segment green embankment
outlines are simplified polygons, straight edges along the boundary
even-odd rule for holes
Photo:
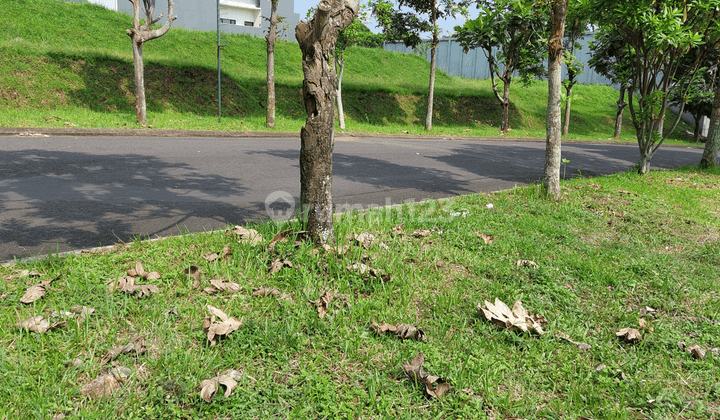
[[[132,26],[130,16],[87,3],[69,3],[56,0],[0,0],[4,16],[11,16],[0,29],[0,126],[44,127],[135,128],[133,66],[129,39],[124,30]],[[217,121],[217,84],[216,33],[172,28],[164,37],[145,43],[146,89],[149,123],[153,128],[264,131],[266,95],[266,60],[264,39],[242,35],[223,35],[222,67],[223,71],[222,124]],[[424,125],[429,66],[420,56],[356,47],[349,49],[343,86],[344,105],[348,132],[371,132],[425,134]],[[492,94],[489,81],[464,79],[439,72],[436,81],[436,96],[433,135],[497,136],[501,109]],[[305,118],[301,95],[302,83],[301,55],[297,44],[280,40],[276,46],[277,131],[299,131]],[[576,86],[573,102],[570,139],[596,140],[609,138],[612,132],[617,91],[607,86]],[[528,86],[516,83],[512,85],[511,137],[544,137],[547,83],[534,82]],[[634,141],[634,133],[628,117],[622,139]]]

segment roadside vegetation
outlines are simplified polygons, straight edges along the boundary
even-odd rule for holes
[[[135,121],[132,52],[129,38],[124,31],[132,26],[131,16],[109,11],[100,6],[47,0],[0,0],[4,13],[12,17],[0,30],[0,121],[3,126],[38,127],[139,128]],[[148,122],[154,129],[265,131],[266,77],[265,43],[263,39],[240,35],[223,35],[223,118],[220,124],[217,117],[216,35],[174,27],[164,36],[146,45],[144,49]],[[424,134],[429,65],[422,57],[362,47],[349,47],[342,86],[347,132]],[[501,112],[488,81],[464,79],[439,72],[436,77],[433,135],[450,136],[498,136]],[[618,92],[608,86],[579,85],[573,90],[573,110],[570,133],[564,139],[606,140],[612,136]],[[277,113],[276,131],[298,132],[305,121],[301,89],[302,84],[301,53],[296,43],[278,41],[275,54]],[[516,84],[510,109],[510,137],[545,137],[546,82],[536,81],[525,87]],[[635,131],[627,120],[621,141],[636,142]],[[672,138],[685,143],[684,132],[692,129],[682,124]]]
[[[339,216],[335,228],[339,249],[318,249],[302,238],[297,221],[253,224],[262,239],[240,228],[202,234],[182,234],[154,242],[139,241],[110,250],[21,262],[0,269],[2,294],[0,302],[0,417],[5,418],[227,418],[474,418],[711,419],[720,417],[720,388],[716,380],[720,365],[720,298],[716,281],[720,275],[720,171],[688,169],[651,172],[643,177],[625,174],[563,182],[563,197],[558,203],[543,198],[540,185]],[[544,317],[543,334],[509,329],[487,320],[480,310],[497,299],[511,306],[518,299],[531,314]],[[225,385],[212,395],[212,378],[228,373],[222,384],[239,386],[225,397]],[[421,351],[426,362],[419,369],[438,378],[409,376]],[[216,307],[230,317],[224,324]]]

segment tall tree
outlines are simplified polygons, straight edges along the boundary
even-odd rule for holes
[[[515,73],[519,74],[523,82],[528,82],[534,77],[544,76],[543,57],[546,46],[543,40],[547,38],[546,30],[549,16],[543,11],[544,4],[535,0],[480,0],[476,3],[481,10],[477,19],[467,21],[463,26],[455,27],[457,38],[467,54],[470,49],[481,48],[488,61],[493,91],[502,108],[501,132],[506,133],[509,127],[510,89]],[[499,90],[496,78],[503,82],[502,95]]]
[[[309,23],[302,21],[296,25],[296,38],[302,53],[303,81],[303,99],[307,117],[305,126],[301,130],[301,139],[300,162],[301,203],[306,223],[306,228],[317,243],[322,244],[334,241],[333,211],[332,202],[332,157],[334,142],[335,95],[336,73],[331,69],[330,58],[340,31],[348,27],[358,14],[359,0],[321,0],[313,17]]]
[[[548,103],[546,115],[546,149],[544,175],[544,180],[543,184],[546,194],[558,200],[560,194],[560,187],[559,183],[561,159],[561,101],[562,79],[563,42],[568,6],[568,0],[550,0],[550,9],[551,31],[548,43]]]
[[[570,118],[572,99],[572,92],[573,88],[578,81],[578,77],[584,72],[584,64],[578,60],[575,55],[575,51],[582,48],[578,43],[586,34],[588,30],[588,24],[586,19],[582,12],[582,8],[578,7],[576,0],[573,3],[568,5],[563,45],[563,61],[566,67],[567,77],[563,82],[566,98],[562,134],[567,135],[569,131]]]
[[[278,15],[277,8],[279,0],[270,0],[271,4],[271,11],[269,19],[269,23],[268,32],[266,36],[267,64],[267,93],[268,95],[266,112],[266,124],[270,129],[275,127],[275,108],[276,103],[275,92],[274,67],[274,50],[277,37],[277,33]]]
[[[617,138],[621,137],[624,110],[628,104],[625,100],[626,94],[632,84],[631,59],[627,56],[628,52],[619,33],[609,32],[600,28],[595,37],[595,42],[590,42],[590,48],[593,52],[588,64],[592,68],[599,74],[604,76],[609,79],[612,83],[619,85],[619,98],[617,102],[616,115],[613,138]]]
[[[613,0],[584,0],[596,23],[619,35],[627,50],[627,55],[630,59],[631,77],[633,81],[629,93],[629,107],[635,128],[640,152],[640,158],[637,166],[639,174],[645,174],[649,170],[650,160],[680,120],[683,110],[682,105],[671,129],[664,133],[660,132],[667,110],[671,89],[677,89],[683,95],[698,72],[702,58],[709,50],[708,46],[716,45],[720,39],[720,23],[718,19],[720,0],[660,0],[651,2],[644,0],[628,0],[621,2]],[[689,67],[681,86],[674,85],[683,54],[694,48],[700,48],[694,64]]]
[[[720,148],[720,83],[716,83],[716,87],[714,101],[710,123],[710,127],[704,150],[700,164],[701,167],[712,167],[717,164],[718,152]]]
[[[146,19],[141,23],[140,0],[129,0],[133,6],[133,28],[126,30],[126,33],[131,39],[133,49],[134,73],[136,93],[136,114],[137,122],[143,126],[147,126],[147,117],[145,93],[144,78],[143,47],[144,43],[150,40],[158,38],[166,33],[177,18],[173,13],[174,4],[172,0],[168,0],[168,13],[166,21],[162,27],[152,30],[151,26],[159,21],[164,17],[161,13],[157,18],[153,18],[155,6],[155,0],[142,0]]]
[[[676,89],[671,92],[670,101],[678,106],[684,104],[685,111],[693,116],[694,120],[694,128],[693,137],[694,141],[699,142],[702,136],[702,132],[701,121],[702,117],[711,117],[714,99],[715,85],[718,66],[720,59],[720,45],[710,50],[703,60],[698,75],[691,80],[687,92],[681,92]],[[681,60],[681,65],[674,85],[683,86],[682,78],[687,77],[685,68],[694,64],[696,58],[695,56],[699,49],[693,49],[683,56]]]
[[[440,28],[438,24],[438,20],[448,16],[455,16],[462,8],[457,0],[397,0],[398,7],[388,0],[378,0],[372,4],[374,13],[388,39],[402,40],[407,47],[417,47],[422,41],[420,34],[430,32],[432,37],[430,44],[430,51],[431,55],[427,110],[426,114],[425,129],[430,132],[432,125],[437,48],[440,36]],[[402,7],[407,7],[411,12],[402,12]]]

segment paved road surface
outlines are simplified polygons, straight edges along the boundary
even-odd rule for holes
[[[106,245],[135,238],[162,236],[188,230],[193,232],[221,228],[229,224],[267,218],[265,199],[275,191],[285,191],[299,201],[299,139],[283,139],[67,137],[0,137],[0,261],[17,258]],[[334,160],[334,202],[365,208],[369,205],[435,198],[472,192],[499,190],[538,180],[543,176],[544,142],[502,142],[367,138],[349,138],[336,141]],[[562,157],[569,159],[567,174],[608,174],[629,169],[639,158],[637,146],[610,144],[565,144]],[[652,160],[653,168],[668,168],[699,162],[701,149],[663,147]]]

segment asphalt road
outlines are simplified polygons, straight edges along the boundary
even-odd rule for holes
[[[280,197],[283,190],[299,202],[299,138],[274,139],[105,137],[58,137],[0,137],[0,261],[113,244],[121,241],[222,228],[226,225],[267,218],[266,199]],[[335,144],[333,194],[335,204],[358,208],[476,192],[495,191],[538,180],[542,177],[545,142],[510,142],[369,138],[338,138]],[[569,160],[567,174],[608,174],[627,170],[638,160],[637,145],[601,144],[564,144],[563,157]],[[699,162],[702,150],[693,148],[663,147],[652,160],[653,168],[670,168]],[[270,206],[271,211],[286,211],[289,205],[278,201]]]

